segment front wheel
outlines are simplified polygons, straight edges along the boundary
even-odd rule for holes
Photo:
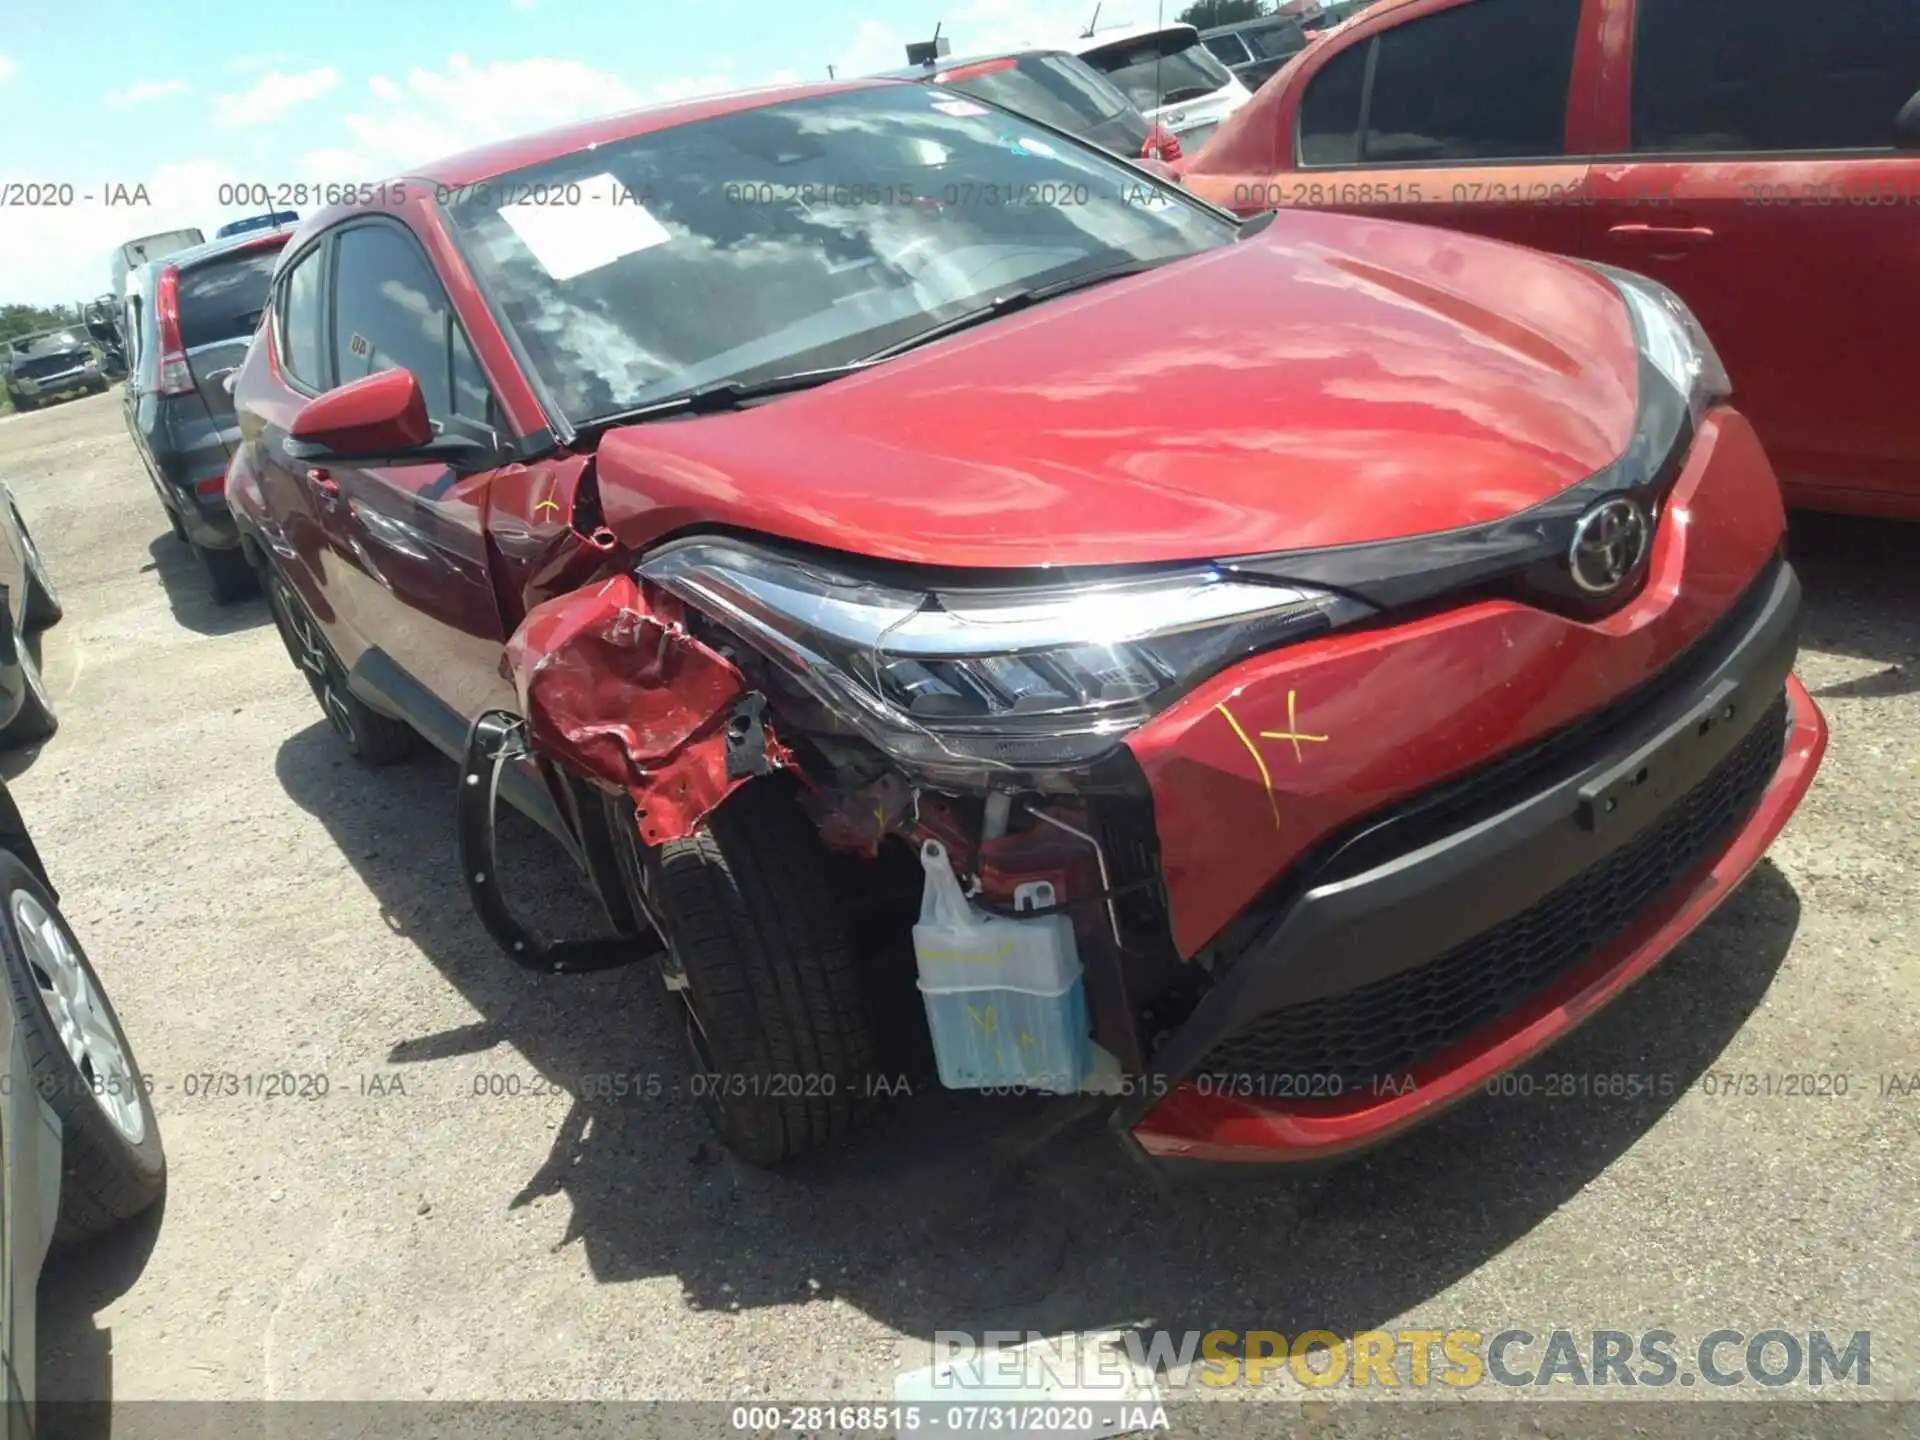
[[[35,632],[48,628],[63,618],[64,611],[44,562],[27,526],[16,509],[14,519],[21,545],[25,577],[25,596],[22,607],[22,631]]]
[[[666,943],[665,980],[682,1013],[694,1071],[690,1085],[726,1147],[751,1164],[773,1165],[835,1140],[853,1125],[874,1061],[875,1050],[852,939],[834,897],[819,837],[781,781],[769,779],[745,785],[715,810],[694,835],[652,849],[640,841],[631,801],[607,802],[630,900],[657,925]]]
[[[105,1232],[149,1208],[165,1187],[165,1159],[145,1080],[133,1061],[131,1046],[90,962],[44,886],[15,855],[0,850],[0,951],[4,951],[8,995],[31,1074],[32,1098],[44,1101],[57,1114],[62,1130],[62,1178],[54,1244],[64,1246]],[[32,1113],[16,1105],[15,1116]]]
[[[346,673],[308,609],[278,569],[269,569],[263,579],[269,608],[291,660],[307,680],[331,728],[354,757],[370,765],[389,765],[407,757],[413,750],[413,731],[403,722],[377,713],[351,692]]]

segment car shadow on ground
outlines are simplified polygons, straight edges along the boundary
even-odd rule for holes
[[[110,1433],[109,1402],[113,1392],[112,1331],[98,1326],[95,1315],[134,1286],[156,1244],[164,1221],[165,1199],[113,1234],[67,1252],[54,1252],[42,1272],[37,1311],[37,1397],[50,1408],[41,1411],[38,1440],[105,1440]]]
[[[143,574],[157,574],[177,624],[208,637],[231,634],[270,622],[270,612],[263,597],[256,592],[226,605],[214,600],[207,577],[194,557],[190,546],[166,530],[148,545],[152,561],[141,569]]]
[[[714,1147],[686,1087],[680,1034],[644,964],[598,977],[549,979],[523,974],[497,954],[464,903],[448,813],[454,767],[435,758],[380,772],[341,768],[331,735],[317,724],[281,747],[277,772],[291,798],[322,820],[378,899],[388,924],[411,939],[484,1018],[445,1035],[394,1036],[392,1058],[417,1062],[507,1044],[551,1082],[620,1071],[664,1077],[658,1097],[575,1100],[547,1155],[501,1156],[529,1176],[515,1202],[564,1193],[573,1208],[569,1232],[603,1284],[675,1275],[690,1306],[730,1311],[837,1298],[912,1336],[990,1328],[1058,1332],[1144,1324],[1175,1329],[1366,1329],[1420,1304],[1526,1235],[1634,1144],[1715,1060],[1763,998],[1796,933],[1800,902],[1779,871],[1765,861],[1718,915],[1663,965],[1540,1062],[1535,1071],[1643,1074],[1661,1082],[1638,1099],[1476,1099],[1412,1136],[1315,1179],[1260,1172],[1167,1185],[1133,1161],[1098,1122],[1044,1136],[1065,1102],[993,1101],[924,1085],[878,1104],[870,1124],[847,1143],[778,1172],[752,1171]],[[560,850],[516,816],[502,827],[502,860],[516,903],[537,927],[593,911]]]
[[[1920,558],[1920,524],[1796,511],[1791,518],[1789,552],[1810,599],[1803,648],[1880,663],[1883,669],[1813,691],[1817,699],[1869,699],[1904,695],[1920,690]]]

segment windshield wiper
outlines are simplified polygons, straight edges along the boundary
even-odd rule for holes
[[[953,334],[1055,297],[1112,280],[1141,273],[1180,257],[1165,257],[1154,260],[1133,260],[1087,271],[1044,284],[1008,292],[983,305],[909,336],[862,358],[857,364],[870,364],[885,360]]]
[[[684,414],[714,413],[736,409],[751,401],[812,388],[845,377],[866,368],[865,360],[847,364],[779,375],[756,381],[728,380],[705,385],[646,404],[585,421],[577,427],[580,433],[593,433],[615,426]]]

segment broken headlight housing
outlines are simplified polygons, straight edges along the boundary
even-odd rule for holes
[[[867,576],[729,539],[681,541],[649,558],[639,572],[775,659],[804,688],[902,766],[923,772],[1038,771],[1087,764],[1117,747],[1123,736],[1199,681],[1244,657],[1372,612],[1360,602],[1319,590],[1236,578],[1203,564],[1114,579],[973,587]]]

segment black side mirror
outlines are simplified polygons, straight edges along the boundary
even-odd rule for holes
[[[1920,151],[1920,93],[1916,93],[1903,107],[1896,118],[1894,126],[1894,148],[1906,151]]]

